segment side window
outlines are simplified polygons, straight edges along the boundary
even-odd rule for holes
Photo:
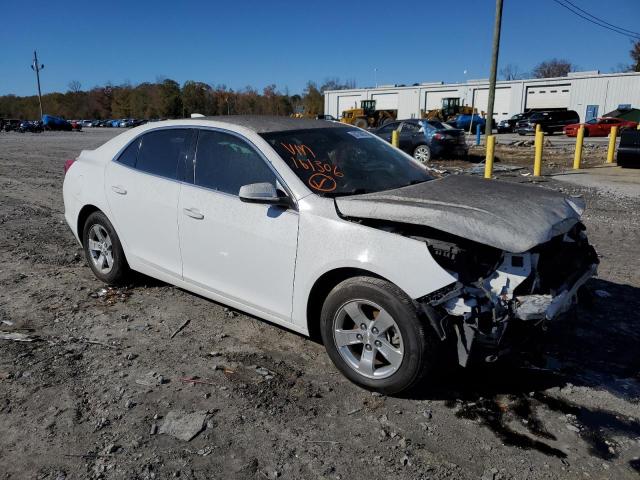
[[[188,153],[191,135],[189,129],[164,129],[149,132],[143,135],[141,142],[136,165],[136,169],[171,179],[177,179],[178,162],[184,160]]]
[[[379,130],[378,133],[385,134],[390,133],[398,128],[399,124],[398,122],[394,122],[386,125]]]
[[[402,133],[417,133],[420,128],[421,127],[417,124],[407,122],[402,124]]]
[[[275,174],[258,154],[253,147],[246,142],[235,136],[220,132],[208,130],[201,130],[199,134],[196,156],[195,171],[195,184],[207,188],[234,195],[238,195],[241,186],[254,183],[262,183],[267,182],[277,186]]]
[[[122,164],[133,168],[136,164],[140,142],[140,139],[138,138],[127,147],[119,156],[116,161]]]

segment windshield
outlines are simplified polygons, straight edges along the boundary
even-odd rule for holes
[[[325,196],[347,195],[383,191],[431,180],[424,167],[407,157],[399,150],[369,133],[355,128],[322,128],[318,129],[296,130],[261,134],[302,181],[315,193]]]
[[[596,124],[598,123],[598,119],[594,119],[596,118],[589,120],[585,123],[590,124]]]

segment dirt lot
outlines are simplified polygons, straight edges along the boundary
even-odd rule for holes
[[[0,478],[23,479],[103,478],[108,479],[178,478],[456,479],[639,478],[640,461],[640,199],[608,195],[543,178],[540,188],[557,188],[586,197],[589,209],[585,217],[590,236],[602,257],[600,277],[590,283],[595,298],[571,319],[552,325],[544,348],[545,368],[497,366],[453,374],[447,380],[404,399],[377,396],[353,386],[334,369],[320,344],[165,284],[141,276],[128,289],[107,290],[94,278],[64,221],[61,191],[64,161],[83,149],[96,147],[115,133],[112,129],[78,133],[0,134],[0,331],[31,335],[33,342],[0,341]],[[192,414],[190,423],[205,429],[189,442],[161,432],[180,410]],[[528,182],[532,179],[517,171],[507,173],[509,180]],[[555,162],[570,162],[561,152]],[[188,319],[185,329],[170,337]]]

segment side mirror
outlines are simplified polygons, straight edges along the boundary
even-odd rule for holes
[[[289,208],[291,205],[291,200],[286,195],[280,196],[273,184],[267,182],[263,183],[257,183],[245,185],[242,186],[239,191],[239,197],[241,201],[249,203],[255,203],[277,205]]]

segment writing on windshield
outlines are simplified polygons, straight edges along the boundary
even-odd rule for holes
[[[320,195],[346,195],[382,191],[400,187],[431,179],[422,166],[391,145],[364,131],[350,127],[332,127],[267,133],[261,135],[274,149],[297,176],[314,192]]]

